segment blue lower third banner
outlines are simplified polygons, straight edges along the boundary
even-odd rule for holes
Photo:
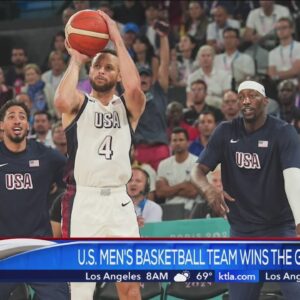
[[[254,282],[275,281],[300,282],[300,245],[297,241],[285,242],[261,242],[237,241],[165,240],[85,240],[63,240],[51,241],[32,239],[11,239],[0,241],[0,281],[90,281],[113,282],[128,281],[191,282]]]

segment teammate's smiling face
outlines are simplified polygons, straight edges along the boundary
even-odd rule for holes
[[[26,137],[29,129],[29,125],[26,113],[22,107],[18,106],[11,106],[11,107],[7,109],[6,113],[3,120],[2,127],[4,131],[4,138],[8,138],[11,141],[15,143],[21,143]]]
[[[95,58],[92,63],[89,74],[89,78],[92,86],[95,91],[100,92],[107,92],[114,88],[117,82],[121,80],[119,70],[118,58],[113,55],[108,53],[104,53]]]
[[[267,105],[268,101],[266,97],[261,94],[257,91],[252,89],[246,89],[241,91],[238,95],[238,97],[241,107],[241,112],[245,121],[246,122],[253,123],[259,120],[264,117],[265,113],[265,109]]]

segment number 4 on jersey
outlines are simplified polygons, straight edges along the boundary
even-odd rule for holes
[[[113,154],[112,145],[112,136],[106,136],[102,142],[99,147],[98,152],[99,155],[103,155],[107,160],[111,160]]]

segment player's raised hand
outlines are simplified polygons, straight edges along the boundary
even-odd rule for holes
[[[71,47],[66,38],[65,42],[65,46],[69,54],[78,64],[82,65],[86,63],[92,59],[88,56],[79,52]]]
[[[120,33],[117,25],[115,21],[109,17],[106,13],[100,10],[96,11],[103,17],[107,24],[109,33],[109,38],[114,42],[119,38],[121,38],[121,34]]]

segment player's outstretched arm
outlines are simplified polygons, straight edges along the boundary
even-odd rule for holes
[[[145,96],[141,88],[140,77],[137,70],[135,65],[129,54],[115,21],[111,19],[108,15],[103,12],[99,10],[99,14],[104,18],[108,26],[109,34],[110,38],[115,45],[119,60],[120,71],[122,84],[125,90],[124,95],[126,103],[128,109],[131,114],[131,123],[133,128],[135,129],[139,118],[143,112],[145,107]]]
[[[208,182],[206,174],[210,171],[208,167],[202,164],[198,164],[192,169],[191,176],[192,181],[200,191],[209,205],[217,215],[221,216],[225,216],[229,212],[229,208],[225,202],[225,199],[231,201],[235,201],[232,197],[225,192],[222,193],[220,192]]]
[[[77,86],[79,78],[79,72],[81,68],[86,62],[90,60],[89,56],[84,55],[73,49],[68,46],[66,41],[66,47],[71,57],[69,63],[68,67],[56,91],[55,96],[55,106],[59,112],[69,115],[76,114],[81,106],[83,102],[84,98],[83,94],[77,90]]]

